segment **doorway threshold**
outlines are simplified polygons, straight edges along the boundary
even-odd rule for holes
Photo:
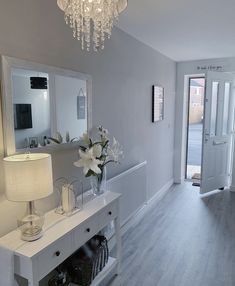
[[[192,182],[192,185],[195,186],[200,187],[201,177],[201,166],[189,165],[187,167],[187,172],[188,178],[185,180]]]
[[[187,179],[192,180],[194,175],[197,174],[201,174],[201,166],[191,165],[187,165]]]
[[[201,181],[201,173],[195,173],[192,177],[193,184],[191,185],[195,186],[200,187]]]

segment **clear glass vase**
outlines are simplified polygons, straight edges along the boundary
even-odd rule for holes
[[[97,174],[96,176],[91,176],[90,179],[91,187],[94,195],[99,195],[103,194],[106,190],[106,167],[105,167],[100,171],[102,171],[101,174]]]

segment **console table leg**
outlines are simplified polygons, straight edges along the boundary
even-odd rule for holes
[[[39,282],[34,280],[28,280],[28,286],[39,286]]]
[[[117,245],[116,248],[116,256],[118,261],[118,265],[117,274],[120,275],[121,269],[121,237],[120,224],[120,220],[119,216],[117,216],[114,221],[115,231]]]

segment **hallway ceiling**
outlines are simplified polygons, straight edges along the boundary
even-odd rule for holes
[[[195,1],[189,0],[179,0],[175,1],[169,0],[129,0],[129,4],[127,9],[120,17],[118,27],[148,45],[176,61],[181,61],[235,56],[235,0],[199,0]]]

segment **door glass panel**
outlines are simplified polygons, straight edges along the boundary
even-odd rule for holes
[[[228,82],[225,83],[224,98],[223,115],[223,132],[222,130],[223,135],[226,135],[228,132],[228,120],[229,106],[230,90],[231,84]]]
[[[216,132],[217,120],[217,108],[218,98],[219,86],[219,82],[212,81],[212,90],[211,105],[211,109],[210,132],[210,136],[215,136]]]

